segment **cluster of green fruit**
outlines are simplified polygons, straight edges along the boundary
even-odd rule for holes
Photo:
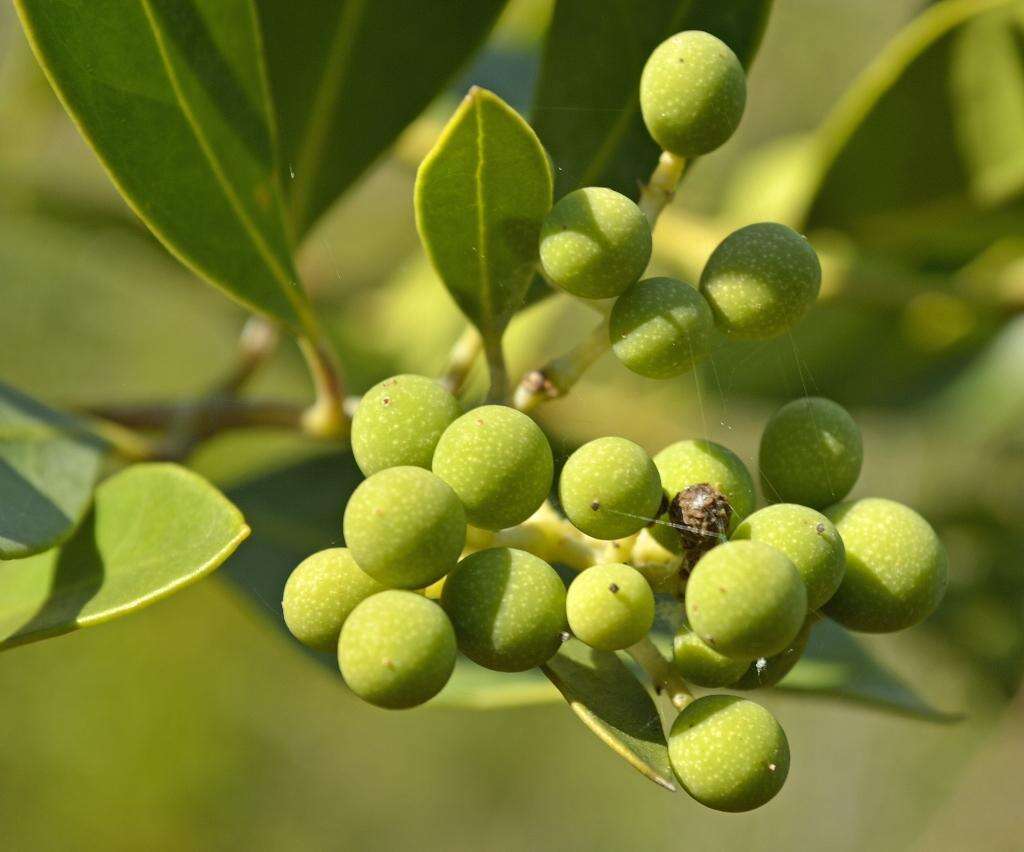
[[[610,343],[617,358],[633,372],[650,378],[667,379],[683,373],[711,352],[716,328],[732,339],[760,340],[777,336],[795,325],[818,297],[822,272],[816,253],[805,238],[783,224],[767,222],[744,226],[726,237],[713,252],[702,272],[698,288],[668,276],[641,279],[651,257],[652,237],[648,219],[635,202],[607,187],[586,187],[567,194],[555,204],[542,226],[539,255],[547,281],[573,295],[588,299],[615,299],[609,318]],[[640,99],[644,119],[653,138],[673,156],[690,158],[705,154],[723,144],[738,126],[745,104],[745,75],[740,63],[728,46],[707,32],[689,31],[672,36],[652,53],[641,78]]]

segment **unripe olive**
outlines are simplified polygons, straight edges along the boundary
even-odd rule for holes
[[[810,614],[797,635],[784,650],[770,657],[762,657],[753,661],[743,675],[731,685],[731,689],[746,690],[776,686],[798,663],[807,646],[812,628],[818,617]]]
[[[806,587],[809,610],[817,610],[834,594],[842,579],[845,569],[845,551],[841,537],[830,520],[815,510],[801,505],[781,503],[758,510],[743,521],[732,534],[732,540],[754,540],[770,545],[788,556],[800,573]]]
[[[360,469],[366,477],[385,468],[409,465],[429,469],[435,447],[443,431],[462,413],[458,401],[435,381],[422,376],[402,374],[392,377],[374,386],[361,399],[352,420],[351,443],[353,454]]]
[[[652,246],[651,230],[646,217],[632,200],[613,190],[602,187],[586,187],[570,193],[556,203],[543,223],[539,252],[544,273],[552,283],[574,295],[592,300],[618,296],[624,289],[638,280],[649,262]]]
[[[445,580],[441,601],[455,628],[460,650],[470,659],[484,667],[500,671],[523,671],[544,663],[559,649],[566,624],[566,589],[555,570],[547,563],[530,553],[512,548],[491,548],[467,556]]]
[[[591,647],[608,651],[621,650],[639,642],[652,627],[655,614],[655,604],[653,592],[644,577],[634,568],[624,564],[612,563],[592,566],[575,577],[568,589],[566,607],[569,626],[576,637]]]
[[[738,456],[722,445],[707,440],[684,440],[672,444],[660,451],[653,459],[660,474],[665,495],[669,501],[690,486],[705,483],[710,485],[726,497],[732,510],[731,529],[753,510],[755,503],[754,485],[750,473]],[[660,523],[651,528],[652,534],[660,544],[678,554],[682,552],[682,546],[678,532],[671,526]]]
[[[700,290],[712,309],[717,326],[729,336],[742,339],[761,340],[777,336],[791,328],[800,320],[817,298],[821,280],[821,267],[815,251],[804,237],[782,224],[768,222],[749,225],[732,233],[714,250],[701,275]]]
[[[292,635],[304,644],[316,650],[335,652],[343,623],[356,605],[371,595],[384,590],[383,586],[360,569],[346,548],[332,548],[315,553],[304,560],[293,570],[285,585],[282,606],[285,622]]]
[[[698,686],[709,688],[729,687],[744,675],[750,663],[749,659],[726,657],[709,646],[685,624],[675,635],[673,643],[673,656],[675,665],[686,681]]]
[[[729,46],[708,32],[687,31],[671,36],[653,51],[643,70],[640,83],[640,106],[645,123],[653,139],[665,149],[681,157],[695,157],[713,151],[730,138],[740,123],[746,101],[746,80],[742,65]]]
[[[553,476],[553,458],[547,438],[530,417],[510,407],[499,405],[487,405],[472,410],[454,421],[442,435],[434,454],[432,468],[435,474],[450,485],[464,505],[470,523],[483,529],[498,530],[519,524],[539,508],[549,494]]]
[[[762,484],[768,501],[796,503],[818,509],[823,509],[844,498],[854,486],[860,473],[863,456],[862,442],[858,427],[848,412],[834,401],[818,397],[805,397],[793,400],[781,407],[768,421],[760,442],[759,461]]]
[[[659,474],[652,460],[639,445],[622,437],[605,437],[591,441],[577,449],[569,458],[561,471],[559,483],[559,497],[562,508],[569,520],[581,531],[595,538],[610,540],[632,535],[656,517],[662,500],[662,488]]]
[[[780,791],[788,773],[790,758],[789,746],[784,731],[771,713],[758,704],[735,696],[723,695],[707,695],[688,705],[676,719],[669,734],[669,754],[674,773],[687,793],[700,803],[719,811],[734,812],[748,811],[765,804]]]
[[[947,552],[930,524],[912,509],[894,501],[878,498],[868,498],[836,505],[826,510],[843,539],[846,550],[846,572],[839,589],[822,611],[848,629],[867,632],[890,632],[905,629],[922,621],[936,609],[945,592],[948,576]]]
[[[752,541],[734,541],[717,546],[701,557],[688,579],[686,590],[686,614],[691,627],[705,643],[726,656],[750,659],[770,656],[780,652],[795,638],[807,614],[806,590],[799,573],[787,556],[766,544]]]
[[[437,694],[449,680],[455,665],[457,651],[454,631],[448,617],[437,604],[414,592],[387,590],[369,597],[356,606],[343,625],[338,646],[339,667],[347,685],[360,698],[377,706],[390,709],[403,709],[421,704]]]
[[[630,370],[642,376],[655,379],[668,379],[689,370],[711,350],[714,321],[710,309],[696,289],[674,278],[656,277],[640,281],[627,288],[614,303],[610,317],[609,335],[614,355]]]
[[[418,467],[405,466],[386,469],[374,474],[359,485],[350,497],[344,513],[343,525],[345,539],[352,556],[361,569],[383,585],[393,588],[419,589],[428,586],[454,568],[464,546],[467,526],[464,508],[453,490],[435,475]]]

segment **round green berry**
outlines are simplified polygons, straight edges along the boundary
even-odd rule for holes
[[[837,504],[826,511],[842,537],[846,550],[846,572],[839,589],[822,610],[848,629],[867,632],[889,632],[901,630],[919,623],[936,609],[945,592],[948,576],[947,556],[944,546],[929,523],[912,509],[890,500],[875,497]]]
[[[331,548],[316,553],[303,560],[292,572],[284,587],[282,606],[285,622],[292,635],[304,644],[316,650],[335,651],[342,625],[355,606],[371,595],[386,588],[361,570],[346,548]]]
[[[610,315],[609,335],[614,354],[628,369],[642,376],[655,379],[668,379],[689,370],[710,351],[712,342],[713,318],[707,303],[695,288],[673,278],[656,277],[637,282],[628,288],[615,302]]]
[[[632,566],[616,563],[593,566],[579,573],[568,588],[566,607],[569,626],[576,637],[593,648],[610,651],[624,649],[640,641],[652,627],[655,614],[655,604],[653,592],[644,577]]]
[[[803,397],[787,403],[772,416],[766,426],[760,443],[759,462],[762,484],[768,501],[796,503],[818,509],[823,509],[844,498],[854,486],[860,473],[863,456],[861,436],[856,424],[845,408],[830,400],[818,397]]]
[[[437,604],[414,592],[387,590],[371,596],[356,606],[342,628],[338,648],[339,667],[346,683],[353,692],[367,702],[387,709],[402,709],[419,705],[433,697],[445,686],[453,671],[457,653],[455,634],[448,617]]]
[[[649,261],[652,248],[651,230],[648,221],[637,205],[627,197],[611,189],[600,187],[586,187],[570,193],[556,203],[543,223],[539,252],[541,264],[548,279],[555,285],[576,296],[591,299],[615,297],[640,278]]]
[[[684,440],[672,444],[660,451],[653,460],[661,476],[665,497],[670,501],[680,492],[693,485],[707,483],[726,497],[732,510],[731,530],[754,509],[755,501],[754,485],[750,473],[738,456],[724,446],[705,440]],[[652,535],[660,544],[677,554],[683,552],[679,534],[672,526],[660,523],[651,528]]]
[[[704,267],[700,282],[700,290],[710,305],[719,328],[729,336],[742,339],[761,340],[777,336],[791,328],[800,320],[817,298],[821,280],[821,267],[817,256],[807,239],[784,225],[776,223],[759,223],[744,227],[730,234],[714,251]]]
[[[365,476],[395,466],[414,466],[429,469],[435,447],[442,433],[462,412],[456,398],[433,380],[418,375],[397,375],[374,386],[362,397],[353,417],[351,429],[351,446],[356,462]]]
[[[748,811],[764,805],[780,791],[788,773],[790,758],[789,746],[784,731],[771,713],[759,704],[735,696],[723,695],[708,695],[694,701],[681,712],[672,726],[669,737],[669,756],[675,775],[688,794],[703,805],[716,810],[730,812]]]
[[[442,435],[434,454],[432,468],[435,474],[450,485],[464,505],[470,523],[483,529],[498,530],[514,526],[525,520],[540,507],[550,492],[553,476],[553,458],[547,438],[530,417],[510,407],[499,405],[487,405],[475,409],[455,420]]]
[[[656,517],[662,500],[661,480],[653,461],[639,445],[622,437],[606,437],[591,441],[577,449],[568,459],[561,472],[559,482],[559,498],[563,511],[577,529],[597,539],[610,540],[632,535]]]
[[[815,510],[801,505],[781,503],[761,509],[746,518],[735,530],[731,539],[760,541],[773,547],[788,556],[800,573],[806,587],[809,610],[817,610],[834,594],[842,579],[845,569],[845,551],[841,537],[830,520]]]
[[[653,51],[643,70],[640,83],[640,104],[644,121],[652,137],[663,148],[681,157],[696,157],[713,151],[730,138],[740,123],[746,103],[746,81],[743,67],[729,46],[711,34],[700,31],[686,31],[674,35],[663,42]]]
[[[674,637],[673,646],[673,656],[676,667],[687,681],[698,686],[709,688],[729,687],[744,675],[750,663],[749,659],[727,657],[709,646],[685,624]]]
[[[417,467],[404,466],[387,469],[374,474],[359,485],[350,497],[343,518],[344,537],[352,556],[361,569],[384,585],[393,588],[418,589],[428,586],[454,568],[464,546],[467,528],[465,511],[454,491],[434,474]]]
[[[686,584],[686,614],[692,628],[705,643],[726,656],[750,659],[771,656],[784,650],[798,633],[807,614],[807,595],[800,574],[787,556],[767,544],[753,541],[734,541],[717,546],[700,558]]]
[[[811,629],[817,619],[817,615],[808,617],[798,634],[783,651],[770,657],[761,657],[752,662],[744,674],[730,686],[734,689],[745,690],[773,687],[779,683],[795,666],[805,651],[809,640]]]
[[[491,548],[467,556],[446,579],[442,592],[441,601],[455,628],[460,650],[471,660],[489,669],[512,672],[526,670],[544,663],[559,649],[566,624],[566,589],[559,576],[549,564],[530,553],[512,548]]]

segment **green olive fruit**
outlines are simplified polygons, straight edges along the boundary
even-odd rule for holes
[[[597,539],[611,540],[632,535],[657,517],[662,499],[661,479],[653,461],[639,445],[622,437],[605,437],[591,441],[577,449],[568,459],[561,472],[559,482],[559,498],[563,511],[576,528]]]
[[[417,467],[405,466],[382,470],[362,482],[351,495],[344,513],[343,524],[345,541],[358,566],[377,581],[391,588],[419,589],[430,585],[455,567],[465,542],[467,528],[465,512],[455,492],[434,474]]]
[[[346,683],[353,692],[367,702],[387,709],[403,709],[421,704],[440,692],[451,676],[457,656],[456,638],[451,623],[441,607],[421,595],[408,591],[386,590],[367,598],[356,606],[342,627],[338,648],[339,667]]]
[[[728,657],[719,653],[700,639],[700,637],[685,624],[675,635],[673,643],[673,658],[676,667],[687,681],[695,685],[707,688],[716,688],[729,687],[745,674],[750,664],[750,659]]]
[[[575,636],[586,644],[596,649],[609,651],[620,650],[635,644],[644,638],[653,625],[655,613],[655,604],[653,592],[644,577],[634,568],[624,564],[613,563],[592,566],[581,572],[572,582],[568,589],[566,607],[569,626]]]
[[[632,200],[613,190],[602,187],[586,187],[569,193],[556,203],[543,223],[539,252],[542,267],[547,277],[552,283],[573,295],[590,299],[614,298],[640,278],[650,259],[652,244],[651,230],[646,217]]]
[[[760,444],[759,463],[762,483],[766,497],[772,502],[787,502],[822,509],[845,498],[859,478],[863,456],[861,436],[856,424],[845,408],[830,400],[818,397],[803,397],[789,402],[776,411],[765,427]]]
[[[866,632],[893,632],[917,625],[935,610],[944,595],[948,579],[948,567],[946,550],[930,524],[915,511],[897,502],[879,498],[867,498],[836,505],[826,510],[826,515],[834,522],[846,548],[846,572],[839,589],[823,609],[827,615],[848,629]]]

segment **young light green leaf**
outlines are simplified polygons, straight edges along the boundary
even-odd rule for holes
[[[418,0],[341,0],[331,3],[285,3],[278,0],[257,0],[281,147],[281,160],[288,173],[285,186],[291,231],[300,238],[335,199],[349,187],[447,83],[482,42],[505,4],[505,0],[476,0],[454,3],[431,3]]]
[[[308,304],[297,280],[284,227],[283,210],[257,23],[251,0],[199,0],[195,2],[94,0],[55,4],[46,0],[15,0],[33,50],[63,104],[98,155],[124,198],[151,230],[183,263],[243,304],[299,330],[310,324]]]
[[[24,644],[108,621],[162,599],[214,571],[250,533],[240,512],[219,492],[198,475],[172,464],[139,464],[125,470],[100,485],[96,491],[94,508],[68,541],[56,548],[14,563],[0,564],[0,649]]]
[[[649,54],[660,42],[679,31],[696,29],[710,32],[728,43],[744,64],[749,66],[759,45],[772,0],[610,0],[602,5],[600,14],[595,14],[593,0],[558,0],[544,50],[542,68],[534,97],[533,122],[539,136],[552,158],[556,171],[556,198],[585,184],[606,186],[636,198],[640,181],[646,180],[657,162],[660,151],[647,132],[639,110],[639,79]]]
[[[648,779],[669,790],[675,790],[662,723],[653,700],[626,665],[614,653],[595,650],[576,640],[570,640],[541,668],[569,704],[572,710],[595,735]]]
[[[104,443],[73,418],[55,411],[0,382],[0,559],[20,559],[48,549],[71,534],[88,507],[106,448]],[[15,569],[0,567],[0,572]]]
[[[491,345],[499,339],[509,319],[522,304],[537,262],[540,226],[552,203],[552,174],[548,157],[530,126],[506,103],[489,91],[474,87],[458,108],[436,144],[420,166],[415,187],[415,205],[418,230],[430,260],[458,305]]]
[[[802,226],[807,229],[836,229],[848,233],[861,246],[915,263],[955,268],[1000,237],[1020,234],[1019,221],[1024,208],[1024,7],[1019,0],[951,0],[928,9],[895,38],[841,100],[816,137],[811,155],[812,176],[802,204]]]

